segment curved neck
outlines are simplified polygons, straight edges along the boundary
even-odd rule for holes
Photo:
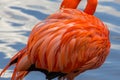
[[[62,5],[61,3],[60,9],[63,8],[69,8],[76,9],[81,0],[63,0]]]
[[[85,13],[93,15],[95,12],[98,2],[98,0],[87,0],[87,5],[85,9],[84,10]],[[69,8],[76,9],[81,0],[63,0],[62,5],[61,3],[60,9],[63,8]]]
[[[92,15],[94,14],[98,3],[98,0],[87,0],[87,5],[85,9],[84,8],[84,12]]]

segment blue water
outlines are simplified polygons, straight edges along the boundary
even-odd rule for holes
[[[24,47],[26,43],[31,30],[34,26],[36,24],[40,21],[47,17],[49,15],[55,12],[59,7],[61,0],[0,0],[0,72],[8,62],[11,57],[17,52]],[[110,53],[105,62],[99,69],[91,70],[85,72],[78,76],[75,80],[120,80],[120,1],[118,0],[99,0],[99,4],[96,11],[95,16],[96,16],[102,20],[108,27],[110,31],[111,48]],[[45,75],[39,72],[31,72],[27,77],[26,75],[25,80],[45,80]],[[10,80],[11,75],[12,73],[13,67],[12,67],[7,70],[7,71],[0,79],[1,80]],[[85,4],[85,0],[80,4],[79,9],[83,9],[83,8]]]

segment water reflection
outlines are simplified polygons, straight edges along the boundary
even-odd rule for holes
[[[5,53],[1,52],[0,53],[0,61],[1,61],[0,65],[1,63],[0,68],[4,68],[2,67],[9,61],[8,57],[6,60],[5,57],[6,56]]]
[[[31,15],[38,19],[42,19],[42,20],[48,16],[48,15],[43,13],[39,11],[28,9],[23,8],[19,7],[12,6],[14,7],[11,6],[10,8],[12,9],[19,10],[24,13],[28,15]]]
[[[120,3],[112,2],[100,2],[101,5],[111,7],[119,11],[120,11],[120,7],[119,9],[120,6]]]
[[[97,16],[102,20],[109,23],[119,26],[120,26],[120,22],[119,24],[120,20],[120,17],[114,15],[108,14],[110,13],[97,12],[96,11],[96,16]],[[104,17],[104,18],[103,19],[103,17]]]
[[[35,24],[47,17],[50,14],[56,11],[58,9],[60,1],[62,0],[0,0],[0,10],[1,8],[0,15],[0,71],[6,65],[11,57],[19,50],[24,47],[27,42],[27,40],[31,30]],[[99,5],[97,9],[97,11],[95,15],[103,21],[104,21],[110,30],[110,37],[112,45],[111,48],[110,54],[107,59],[103,66],[96,70],[91,70],[81,74],[80,76],[76,77],[76,79],[74,80],[119,80],[120,78],[119,73],[120,75],[120,29],[119,25],[120,27],[119,21],[120,23],[120,5],[119,0],[99,0]],[[45,75],[39,72],[32,72],[24,79],[27,80],[45,80]],[[13,67],[12,66],[0,80],[10,80],[10,76],[12,72]],[[117,1],[119,2],[114,2]],[[85,4],[80,4],[83,5]]]

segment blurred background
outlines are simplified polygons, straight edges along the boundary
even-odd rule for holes
[[[30,32],[34,26],[36,24],[45,18],[49,15],[57,11],[62,0],[0,0],[0,71],[2,70],[9,61],[12,56],[26,45],[28,37],[30,33]],[[120,0],[99,0],[99,4],[96,11],[95,16],[96,16],[102,20],[108,27],[110,31],[111,47],[110,55],[107,58],[104,64],[98,69],[87,71],[78,76],[75,80],[120,80]],[[45,75],[39,72],[32,72],[27,76],[26,76],[24,80],[45,80]],[[0,79],[1,80],[10,80],[11,75],[14,67],[12,67],[7,70],[7,71]],[[79,9],[84,9],[87,0],[82,0],[78,8]]]

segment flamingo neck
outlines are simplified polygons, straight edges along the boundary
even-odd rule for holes
[[[85,13],[93,15],[95,12],[98,2],[98,0],[87,0],[87,5],[85,9],[84,10]],[[62,5],[61,3],[60,9],[63,8],[69,8],[76,9],[81,0],[63,0]]]
[[[84,10],[85,13],[93,15],[95,12],[98,2],[98,0],[87,0],[87,5],[85,9]]]
[[[63,0],[62,5],[61,3],[60,9],[63,8],[69,8],[76,9],[78,5],[81,0]]]

